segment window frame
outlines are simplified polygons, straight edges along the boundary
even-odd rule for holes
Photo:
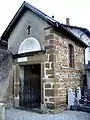
[[[74,48],[72,44],[70,44],[69,43],[68,48],[69,54],[68,52],[69,56],[69,67],[74,68]]]

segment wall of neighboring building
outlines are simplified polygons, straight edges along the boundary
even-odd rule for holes
[[[44,31],[44,27],[45,29],[48,25],[49,26],[45,20],[44,20],[34,13],[30,11],[26,11],[19,21],[18,22],[13,31],[12,31],[8,40],[8,48],[12,53],[13,54],[17,54],[18,52],[19,47],[22,42],[23,41],[28,37],[30,37],[28,36],[33,37],[35,38],[39,41],[42,48],[43,50],[44,46],[44,43],[45,45],[44,40],[44,36],[45,38]],[[31,27],[31,31],[29,36],[28,35],[27,28],[29,24]]]
[[[90,37],[89,37],[84,33],[80,30],[75,28],[70,29],[72,28],[67,28],[72,32],[78,37],[86,43],[89,47],[88,46],[85,50],[85,63],[88,64],[88,62],[90,59],[90,54],[89,56],[90,52]]]
[[[12,57],[11,53],[7,50],[4,50],[0,49],[0,102],[4,102],[7,106],[12,106],[13,100],[13,88],[12,90],[13,86],[13,80],[12,77],[13,79],[13,74],[12,61]]]
[[[46,45],[46,50],[48,57],[49,58],[47,62],[43,63],[45,64],[45,66],[44,70],[48,78],[45,82],[44,84],[45,94],[44,99],[47,106],[53,106],[55,110],[56,109],[59,107],[63,106],[65,107],[67,99],[67,90],[70,88],[74,89],[79,86],[82,87],[83,85],[83,80],[82,76],[84,72],[84,48],[79,45],[75,44],[72,40],[69,39],[57,32],[52,29],[47,29],[46,32],[47,33],[45,39],[47,44]],[[74,48],[74,68],[70,68],[69,65],[69,54],[68,45],[71,44],[72,44]]]

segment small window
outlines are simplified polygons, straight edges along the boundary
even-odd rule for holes
[[[70,44],[68,45],[69,53],[69,67],[74,67],[74,47]]]

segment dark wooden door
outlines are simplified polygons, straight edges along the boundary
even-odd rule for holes
[[[40,64],[36,64],[34,65],[28,65],[24,66],[24,85],[23,92],[21,89],[20,95],[21,99],[20,97],[20,106],[27,108],[36,108],[40,107],[41,99],[41,87],[40,72],[41,74],[40,68]]]

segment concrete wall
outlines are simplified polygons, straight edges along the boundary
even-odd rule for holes
[[[7,50],[1,50],[0,48],[0,102],[4,102],[8,105],[7,106],[11,105],[10,106],[12,105],[13,97],[13,75],[12,62],[13,64],[11,53]]]
[[[9,39],[8,40],[8,48],[12,53],[13,54],[17,54],[18,52],[19,47],[22,41],[28,37],[29,37],[28,35],[27,28],[29,24],[31,27],[31,32],[30,36],[31,36],[37,39],[40,43],[42,48],[44,48],[44,40],[45,34],[44,36],[45,32],[44,34],[44,27],[45,29],[48,25],[49,26],[46,21],[45,21],[37,15],[34,13],[30,11],[27,11],[21,18],[14,29],[10,35]]]

